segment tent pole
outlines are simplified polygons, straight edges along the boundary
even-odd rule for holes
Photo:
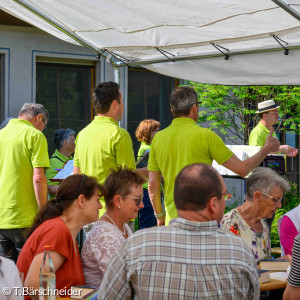
[[[286,1],[282,0],[272,0],[272,1],[287,12],[292,16],[298,20],[299,22],[300,20],[300,13],[289,4]]]
[[[120,71],[119,67],[114,67],[114,81],[119,84],[120,84]]]

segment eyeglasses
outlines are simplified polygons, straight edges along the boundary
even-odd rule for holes
[[[219,193],[215,196],[222,195],[223,196],[225,201],[229,201],[231,199],[232,195],[231,193],[221,194],[223,193]]]
[[[42,120],[44,124],[44,130],[47,130],[47,124],[43,115],[42,116]]]
[[[272,199],[276,204],[279,203],[281,203],[283,199],[283,197],[279,199],[277,199],[271,196],[266,193],[263,192],[261,193],[268,197]]]
[[[84,183],[87,176],[86,175],[82,173],[83,177],[82,178],[81,183],[78,190],[78,197],[81,193],[82,189]]]
[[[120,197],[126,198],[130,198],[136,200],[136,206],[139,206],[143,199],[143,195],[142,197],[138,197],[126,196],[122,196]]]
[[[192,105],[196,104],[198,107],[201,103],[199,100],[198,102],[194,102]]]

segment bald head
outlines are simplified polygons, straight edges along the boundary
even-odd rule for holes
[[[182,169],[180,173],[177,176],[175,181],[174,196],[174,200],[177,210],[202,210],[206,208],[207,204],[212,197],[218,195],[218,197],[221,197],[222,189],[221,177],[217,171],[211,166],[206,164],[192,164]]]

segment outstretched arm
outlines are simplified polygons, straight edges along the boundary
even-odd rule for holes
[[[278,139],[272,136],[274,130],[272,127],[269,133],[265,144],[258,153],[244,161],[242,161],[235,156],[236,155],[233,156],[224,163],[223,162],[223,166],[229,169],[242,177],[245,177],[250,171],[258,166],[270,152],[278,152],[280,144]]]
[[[296,149],[288,145],[281,145],[279,148],[279,152],[280,152],[287,155],[289,157],[295,157],[298,153],[298,149]]]

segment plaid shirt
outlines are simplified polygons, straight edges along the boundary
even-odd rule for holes
[[[101,285],[98,299],[223,299],[259,299],[259,281],[255,262],[252,251],[248,245],[240,238],[223,232],[217,228],[217,222],[213,221],[200,223],[178,218],[171,221],[169,226],[142,230],[137,232],[129,238],[112,259]]]

